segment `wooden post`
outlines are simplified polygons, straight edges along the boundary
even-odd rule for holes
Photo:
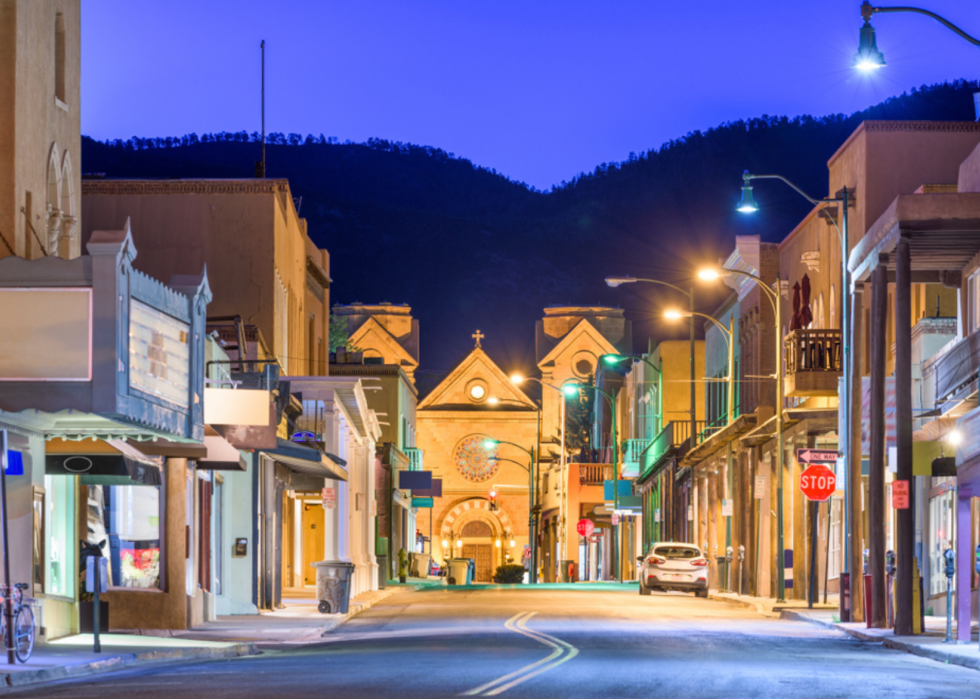
[[[864,322],[864,304],[866,284],[855,284],[854,290],[848,294],[852,307],[850,321],[852,325],[851,342],[851,391],[849,397],[851,408],[849,412],[850,422],[850,447],[848,454],[850,469],[850,479],[846,486],[848,496],[846,504],[850,513],[850,531],[845,531],[843,535],[851,537],[850,556],[848,563],[851,611],[848,620],[842,612],[841,619],[845,621],[864,621],[864,598],[862,574],[864,539],[862,496],[863,485],[862,472],[862,413],[865,335]]]
[[[910,241],[907,232],[903,231],[897,244],[896,265],[895,316],[896,344],[895,368],[896,414],[897,479],[906,481],[909,487],[910,500],[908,509],[899,509],[896,513],[896,555],[897,571],[895,599],[895,635],[913,635],[913,609],[914,507],[913,498],[912,425],[911,329],[912,320],[911,299]]]
[[[869,573],[871,577],[871,627],[884,629],[887,624],[886,599],[884,502],[885,482],[885,371],[887,345],[886,324],[888,298],[887,255],[879,255],[879,265],[872,272],[872,293],[870,331],[871,350],[870,383],[870,438],[869,497],[868,517],[869,525]]]

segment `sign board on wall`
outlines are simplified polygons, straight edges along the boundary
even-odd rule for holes
[[[92,377],[92,300],[91,289],[79,288],[7,288],[0,291],[0,381],[90,381]]]
[[[324,487],[321,493],[323,509],[333,509],[336,507],[337,487]]]
[[[758,474],[755,476],[754,489],[754,499],[764,499],[766,486],[766,478],[764,474]]]
[[[909,509],[910,503],[909,481],[905,480],[896,480],[891,483],[892,505],[894,509]]]
[[[141,390],[182,406],[188,406],[190,377],[188,370],[190,363],[189,325],[132,298],[130,306],[129,349],[129,374],[131,387]]]
[[[733,499],[722,499],[722,516],[727,517],[733,516]]]

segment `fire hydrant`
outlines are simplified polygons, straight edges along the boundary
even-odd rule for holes
[[[399,582],[405,583],[408,575],[408,555],[403,547],[398,552],[399,570]]]

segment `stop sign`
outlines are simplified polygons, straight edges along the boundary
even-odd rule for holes
[[[810,466],[803,471],[800,478],[800,489],[807,498],[812,501],[826,501],[836,489],[836,477],[833,471],[822,463]]]
[[[586,537],[592,534],[594,530],[594,523],[590,519],[584,518],[579,520],[576,527],[578,534]]]

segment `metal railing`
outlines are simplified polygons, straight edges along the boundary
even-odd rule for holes
[[[804,329],[791,331],[784,339],[786,358],[785,373],[790,374],[807,371],[832,372],[842,373],[842,334],[840,330],[832,329]]]
[[[653,440],[649,442],[647,447],[641,454],[640,474],[642,478],[650,473],[663,456],[671,449],[681,448],[689,439],[690,433],[690,421],[682,421],[680,422],[669,422]]]
[[[423,454],[422,450],[414,447],[405,447],[404,452],[409,458],[409,471],[423,471]]]
[[[937,361],[931,366],[935,376],[935,397],[937,402],[947,399],[963,386],[978,378],[980,374],[980,329],[972,333],[953,346]]]

